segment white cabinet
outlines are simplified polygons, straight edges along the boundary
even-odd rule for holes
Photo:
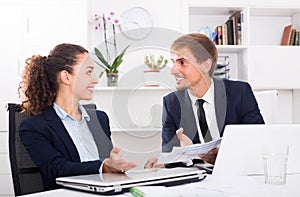
[[[145,87],[141,86],[136,88],[120,87],[101,87],[96,90],[95,95],[93,100],[96,104],[98,109],[105,111],[107,113],[110,120],[110,126],[112,131],[123,129],[124,130],[138,128],[161,128],[162,101],[162,97],[173,90],[163,87]]]
[[[217,25],[224,24],[234,11],[241,11],[242,15],[242,45],[217,45],[219,55],[230,55],[230,60],[231,78],[247,81],[251,84],[254,89],[300,89],[300,83],[297,77],[300,70],[300,66],[296,58],[300,53],[300,46],[280,46],[283,30],[286,25],[293,24],[294,28],[299,28],[300,24],[300,7],[299,3],[295,4],[291,3],[287,6],[273,4],[270,6],[250,4],[250,2],[238,3],[233,3],[227,6],[226,2],[222,5],[216,2],[206,3],[190,0],[186,0],[184,6],[184,13],[186,24],[186,32],[197,32],[199,28],[208,26],[213,32]]]
[[[121,153],[124,158],[129,161],[134,161],[138,164],[137,168],[143,168],[143,167],[148,158],[156,157],[158,158],[161,152],[161,146],[162,142],[161,135],[161,128],[137,128],[135,129],[129,129],[125,130],[121,129],[116,129],[112,131],[112,139],[113,145],[121,148]]]
[[[23,10],[23,18],[22,16],[23,28],[19,31],[22,35],[22,44],[21,59],[22,63],[29,57],[35,54],[48,55],[51,49],[58,44],[65,43],[72,43],[82,45],[83,47],[87,47],[87,25],[88,21],[87,18],[87,2],[79,0],[71,0],[61,1],[57,0],[51,1],[49,0],[45,1],[27,0],[26,3],[20,3]]]
[[[300,46],[249,46],[249,59],[248,76],[248,80],[252,86],[258,89],[300,89],[300,82],[299,78],[300,68],[300,64],[297,60],[300,54]]]
[[[112,135],[112,139],[114,146],[119,146],[122,150],[121,154],[128,160],[137,162],[139,168],[143,168],[146,160],[152,157],[158,157],[161,151],[161,129],[162,125],[161,121],[162,117],[162,97],[171,92],[172,90],[165,87],[145,87],[141,86],[136,88],[128,87],[101,87],[97,88],[93,101],[97,106],[97,108],[106,112],[109,118]]]
[[[284,27],[290,24],[295,28],[299,27],[300,21],[295,19],[299,18],[300,8],[299,6],[294,6],[290,5],[290,7],[270,7],[272,8],[264,7],[261,8],[255,7],[249,9],[250,24],[249,25],[249,33],[248,80],[257,89],[300,89],[300,82],[298,79],[298,74],[300,71],[300,65],[297,59],[300,53],[300,46],[280,46],[282,36]]]

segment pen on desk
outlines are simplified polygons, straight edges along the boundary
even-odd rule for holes
[[[134,187],[130,188],[130,194],[134,196],[135,197],[155,197],[160,196],[163,194],[164,197],[182,197],[182,195],[177,193],[173,191],[168,189],[167,187],[163,186],[140,186],[142,187],[136,186],[138,187]]]
[[[136,187],[132,187],[131,189],[130,187],[130,193],[135,197],[144,197],[145,195],[146,194],[137,188]]]

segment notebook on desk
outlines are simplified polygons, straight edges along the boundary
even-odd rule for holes
[[[162,168],[160,169],[152,169],[134,170],[127,172],[123,174],[119,173],[108,173],[87,175],[66,177],[57,178],[56,183],[64,187],[75,189],[83,191],[91,192],[103,194],[114,194],[121,193],[127,191],[132,187],[150,185],[160,185],[169,186],[198,181],[203,180],[206,176],[205,170],[200,170],[197,168],[182,168],[166,169]]]
[[[300,156],[300,124],[286,124],[282,125],[276,124],[274,125],[229,125],[225,127],[224,133],[216,161],[214,166],[213,175],[252,175],[263,174],[263,163],[262,152],[264,147],[279,144],[289,144],[289,153],[287,167],[287,173],[300,173]]]

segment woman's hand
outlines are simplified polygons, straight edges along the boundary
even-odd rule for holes
[[[121,149],[119,147],[115,147],[111,150],[110,155],[110,157],[104,160],[103,168],[102,171],[106,173],[107,172],[119,172],[123,173],[135,167],[136,167],[137,164],[134,162],[129,162],[124,159],[121,155],[120,153]]]

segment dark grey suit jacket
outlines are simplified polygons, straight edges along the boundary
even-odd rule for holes
[[[265,124],[256,100],[249,84],[245,82],[215,79],[214,79],[214,86],[215,108],[218,128],[221,136],[223,135],[224,127],[229,124]],[[184,128],[184,133],[195,143],[200,143],[196,122],[193,111],[190,97],[189,96],[187,90],[182,91],[176,91],[169,94],[163,98],[163,121],[162,140],[163,152],[170,152],[173,146],[180,146],[180,143],[176,135],[176,130],[180,128]]]

